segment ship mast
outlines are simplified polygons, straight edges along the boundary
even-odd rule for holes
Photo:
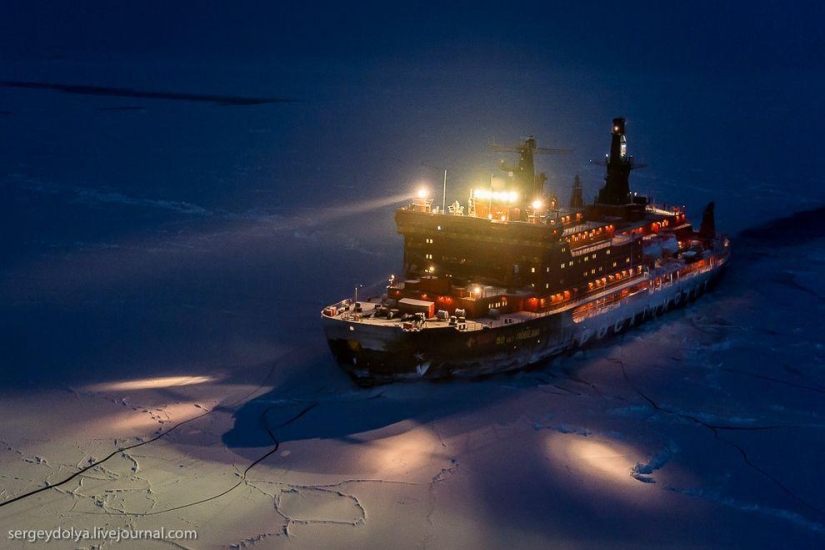
[[[519,159],[517,165],[509,165],[505,160],[499,161],[499,169],[512,174],[514,180],[512,188],[517,194],[519,204],[525,206],[530,204],[544,194],[544,184],[547,179],[546,173],[535,173],[534,154],[567,154],[571,150],[554,148],[538,147],[534,136],[530,136],[521,143],[513,146],[491,145],[492,151],[519,153]]]
[[[629,184],[629,175],[634,166],[633,157],[627,155],[627,143],[624,118],[614,118],[613,123],[611,145],[606,164],[607,168],[605,179],[605,185],[599,192],[598,203],[616,205],[623,205],[631,202]]]

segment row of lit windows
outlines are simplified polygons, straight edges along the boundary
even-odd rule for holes
[[[467,240],[478,242],[491,242],[512,244],[521,246],[538,247],[547,248],[555,245],[555,243],[549,243],[542,239],[532,239],[525,236],[517,239],[509,238],[502,236],[480,235],[465,228],[452,228],[449,232],[450,243],[457,244],[456,241]],[[400,227],[399,232],[409,239],[408,243],[413,244],[417,238],[411,233],[420,233],[431,234],[432,231],[422,227],[415,226],[411,228]],[[434,238],[425,238],[424,241],[428,244],[434,244]],[[440,226],[436,226],[437,232],[444,229]],[[562,247],[560,251],[567,252],[566,247]]]
[[[588,288],[591,289],[606,285],[613,282],[619,281],[632,275],[633,271],[631,270],[623,270],[619,273],[613,274],[607,277],[603,277],[592,282],[588,283]]]
[[[582,239],[586,239],[601,235],[603,232],[612,233],[613,229],[612,225],[605,226],[599,227],[593,230],[576,233],[571,236],[571,240],[575,242]]]
[[[571,215],[565,215],[567,216],[562,216],[560,219],[562,223],[570,223],[571,219]],[[578,221],[582,219],[582,214],[578,211],[575,215],[575,219]]]
[[[602,267],[592,269],[588,272],[587,270],[583,271],[583,276],[586,277],[591,276],[596,274],[596,271],[600,272],[604,271]],[[476,268],[492,268],[496,266],[488,264],[486,265],[477,262],[472,262],[470,263],[475,264]],[[458,258],[450,258],[442,257],[441,260],[448,263],[455,263],[459,261]],[[562,268],[574,266],[574,261],[570,261],[566,264],[561,262],[560,267]],[[433,260],[433,254],[429,253],[424,255],[426,260]],[[591,258],[595,259],[598,255],[594,253],[589,257],[585,256],[584,259],[585,262]],[[534,275],[537,271],[536,267],[531,267],[530,272]],[[631,260],[629,256],[625,258],[625,263],[630,263]],[[617,267],[617,263],[615,260],[612,264],[613,269]],[[465,265],[466,259],[462,258],[459,262]],[[546,267],[546,272],[550,273],[550,268]],[[433,268],[430,268],[426,271],[433,272]],[[549,283],[547,283],[545,288],[549,288]],[[608,249],[607,254],[611,253]],[[534,260],[538,260],[538,258],[534,258]],[[563,279],[561,283],[563,285]]]

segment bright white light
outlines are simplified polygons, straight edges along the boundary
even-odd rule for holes
[[[478,199],[487,200],[491,199],[497,201],[515,203],[518,198],[518,194],[513,191],[508,192],[504,191],[491,191],[484,189],[475,189],[473,192],[473,197]]]
[[[421,187],[417,192],[417,194],[418,198],[423,199],[427,198],[429,194],[429,192],[427,188]]]
[[[532,205],[533,209],[538,210],[542,208],[543,207],[543,203],[542,201],[537,199],[532,202]]]

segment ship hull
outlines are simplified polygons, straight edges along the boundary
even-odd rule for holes
[[[582,304],[579,308],[543,315],[516,323],[464,332],[446,324],[417,331],[404,330],[397,326],[372,325],[321,316],[330,348],[338,364],[358,382],[366,385],[427,378],[475,377],[532,367],[558,355],[594,344],[689,303],[709,289],[722,275],[725,267],[723,262],[712,269],[685,279],[648,288],[613,303],[608,307],[600,307],[597,301]],[[589,315],[580,315],[583,307],[592,309]]]

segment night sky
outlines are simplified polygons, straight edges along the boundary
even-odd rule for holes
[[[375,2],[333,3],[231,3],[208,1],[196,5],[148,1],[127,8],[106,2],[5,2],[0,45],[4,54],[29,59],[54,56],[101,55],[181,56],[190,59],[219,57],[323,63],[406,63],[424,70],[433,64],[454,63],[520,71],[549,67],[588,68],[604,71],[711,74],[721,72],[763,73],[767,79],[778,73],[822,69],[825,46],[820,28],[822,9],[818,2],[784,2],[763,0],[745,3],[735,2],[650,3],[646,2],[522,2],[508,5],[497,2],[410,2],[397,5]]]

